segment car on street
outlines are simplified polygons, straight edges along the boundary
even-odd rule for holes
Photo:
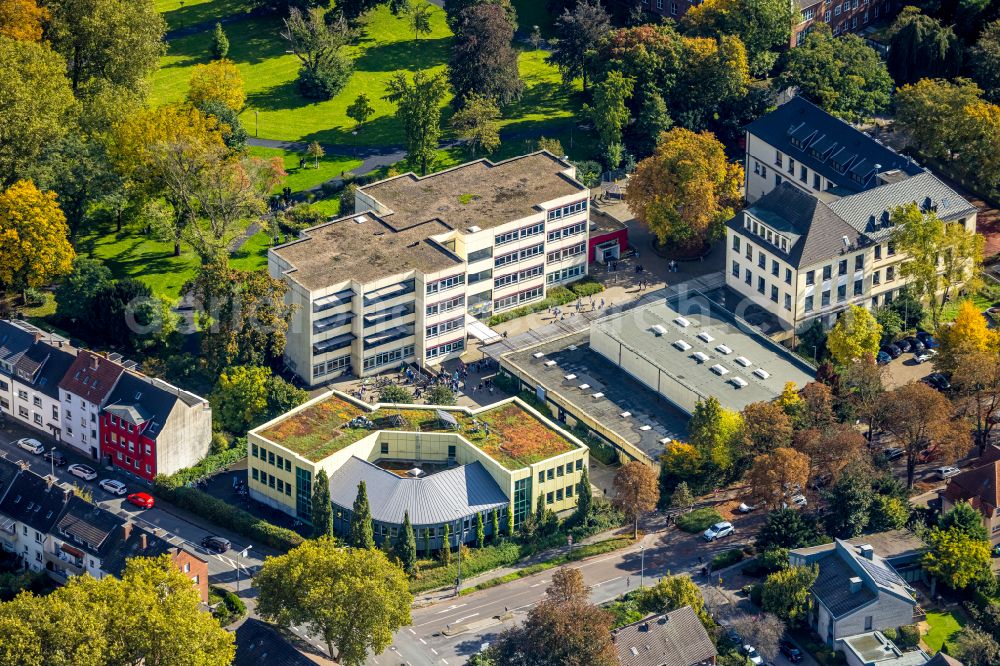
[[[703,532],[703,538],[707,541],[711,542],[730,535],[736,531],[734,527],[728,520],[714,524]]]
[[[67,465],[67,459],[62,453],[55,449],[51,449],[44,454],[43,459],[57,467],[61,467]]]
[[[66,470],[73,475],[88,481],[94,481],[97,477],[97,472],[88,466],[80,464],[72,464]]]
[[[883,365],[887,364],[892,361],[892,357],[886,352],[880,350],[876,356],[876,360],[879,365]]]
[[[917,456],[917,462],[920,464],[925,464],[937,459],[938,455],[936,445],[932,445],[925,448],[920,451]]]
[[[902,350],[894,344],[890,344],[882,347],[881,350],[894,359],[898,358],[902,354]]]
[[[231,547],[231,543],[229,540],[219,536],[213,535],[208,535],[202,539],[201,544],[206,549],[220,554],[228,551]]]
[[[894,461],[899,459],[903,457],[905,452],[902,448],[896,447],[890,447],[883,449],[883,457],[888,461]]]
[[[22,438],[17,441],[17,446],[22,449],[36,455],[40,455],[44,452],[45,448],[38,440],[31,438]]]
[[[939,391],[946,391],[951,388],[951,384],[945,375],[941,373],[935,372],[924,378],[924,382]]]
[[[149,509],[154,507],[154,498],[146,492],[138,492],[127,495],[127,501],[134,505],[144,509]]]
[[[754,666],[761,666],[763,663],[763,659],[752,645],[747,645],[742,646],[742,651]]]
[[[803,660],[803,656],[801,650],[791,642],[786,640],[781,640],[779,646],[780,652],[792,663],[797,663]]]
[[[941,480],[946,480],[960,473],[960,469],[953,466],[942,466],[932,470],[932,474]]]
[[[119,496],[125,495],[127,491],[125,484],[120,481],[113,479],[102,479],[98,484],[100,488],[111,494]]]

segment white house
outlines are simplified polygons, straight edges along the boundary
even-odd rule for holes
[[[65,376],[59,384],[59,397],[62,408],[61,439],[66,443],[95,460],[100,456],[99,422],[101,410],[125,369],[121,364],[87,350],[80,350]]]

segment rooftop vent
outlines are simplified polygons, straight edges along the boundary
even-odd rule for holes
[[[696,352],[691,356],[700,362],[704,362],[708,360],[709,356],[702,352]]]
[[[742,356],[740,356],[735,358],[735,362],[743,367],[750,367],[752,364],[750,360]]]
[[[564,376],[565,380],[570,381],[571,381],[577,378],[576,374],[571,373]]]
[[[843,237],[842,235],[842,240],[845,247],[846,248],[850,248],[850,240],[848,236],[844,235]]]
[[[666,334],[667,330],[661,325],[657,324],[650,327],[651,332],[658,337]]]
[[[556,361],[554,360],[549,360],[544,363],[545,368],[546,367],[552,367],[556,365]]]
[[[731,379],[731,383],[732,383],[738,388],[742,388],[747,386],[748,382],[744,379],[740,377],[736,376]]]
[[[869,560],[873,560],[874,551],[872,546],[868,544],[864,544],[859,546],[858,547],[858,551],[861,556]]]
[[[468,232],[473,233],[475,233],[481,231],[481,227],[477,225],[473,225],[469,227],[468,228]]]
[[[677,340],[672,344],[677,348],[682,351],[686,351],[692,348],[690,344],[684,340]]]
[[[767,379],[770,377],[770,373],[761,368],[757,368],[752,373],[761,379]]]
[[[857,593],[861,590],[862,586],[862,579],[859,577],[851,577],[849,580],[849,588],[851,594]]]
[[[362,224],[366,222],[366,217],[362,215],[360,215],[353,218],[353,221],[358,224]]]
[[[533,358],[538,359],[544,357],[545,354],[542,352],[537,352],[533,354],[532,353]]]
[[[727,355],[732,353],[732,349],[727,346],[723,344],[721,344],[717,346],[716,345],[715,350],[722,354]]]
[[[729,373],[728,369],[718,363],[710,368],[715,374],[722,376]]]
[[[679,316],[673,319],[673,321],[676,324],[684,328],[685,328],[691,325],[690,321],[684,317]]]
[[[707,343],[714,341],[714,337],[712,337],[708,332],[702,332],[697,335],[698,338]]]

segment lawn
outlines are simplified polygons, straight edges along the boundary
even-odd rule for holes
[[[318,167],[314,166],[314,161],[310,158],[306,158],[306,165],[300,169],[300,160],[305,156],[295,152],[277,148],[251,147],[249,151],[251,155],[266,158],[279,157],[283,159],[284,168],[288,175],[281,184],[275,187],[275,193],[280,192],[284,186],[290,187],[293,192],[300,192],[320,185],[325,182],[343,175],[362,165],[362,160],[332,155],[326,155],[318,160]]]
[[[355,72],[343,91],[330,101],[312,102],[300,97],[295,82],[300,63],[280,37],[281,21],[276,17],[257,17],[227,25],[230,46],[229,56],[242,72],[248,97],[242,119],[248,131],[264,138],[352,145],[402,145],[404,138],[401,126],[394,117],[395,106],[382,99],[388,79],[396,72],[444,71],[449,55],[452,36],[445,22],[443,10],[431,5],[431,34],[415,41],[406,17],[394,17],[384,5],[373,11],[362,38],[344,50],[354,60]],[[501,124],[514,133],[553,134],[572,124],[581,104],[578,82],[571,89],[563,85],[557,69],[545,62],[544,51],[522,51],[519,67],[527,88],[521,101],[505,109]],[[156,104],[180,101],[185,97],[193,66],[210,60],[210,38],[204,33],[169,41],[168,51],[152,81],[152,102]],[[368,95],[376,113],[355,136],[355,122],[346,116],[346,109],[361,91]]]
[[[167,23],[168,31],[209,22],[225,17],[237,15],[246,12],[249,4],[246,0],[154,0],[155,7],[163,16]]]
[[[966,623],[965,617],[957,611],[943,613],[939,611],[928,611],[926,620],[929,626],[927,633],[921,638],[933,654],[939,651],[947,644],[951,654],[953,646],[950,641]]]

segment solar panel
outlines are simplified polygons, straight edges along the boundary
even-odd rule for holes
[[[878,584],[887,586],[896,585],[905,587],[907,585],[898,574],[890,569],[874,562],[860,557],[858,560],[867,573],[869,573]]]

